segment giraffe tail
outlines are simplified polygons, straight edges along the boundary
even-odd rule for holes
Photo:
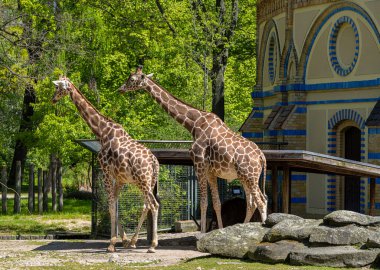
[[[266,175],[267,169],[267,165],[265,156],[262,152],[261,155],[261,159],[263,171],[263,176],[262,185],[261,190],[262,188],[262,192],[266,200],[268,199],[268,198],[265,192]]]

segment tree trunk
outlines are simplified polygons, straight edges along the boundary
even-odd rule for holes
[[[36,97],[34,89],[32,86],[27,86],[24,93],[24,97],[22,113],[22,117],[20,125],[19,133],[21,133],[32,130],[34,127],[31,119],[34,113],[33,105],[36,101]],[[15,185],[16,163],[17,161],[21,161],[21,167],[23,172],[28,149],[22,139],[17,139],[16,141],[13,159],[11,168],[10,172],[9,183],[10,187]]]
[[[224,122],[224,112],[225,114],[224,105],[225,105],[224,94],[225,87],[224,80],[225,71],[227,66],[228,50],[224,48],[213,53],[212,79],[212,112],[218,115]]]

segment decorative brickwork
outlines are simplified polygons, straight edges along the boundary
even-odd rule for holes
[[[371,113],[372,125],[367,128],[365,124],[368,114],[380,98],[378,94],[380,87],[380,77],[378,66],[370,68],[364,60],[379,55],[380,35],[376,21],[380,20],[379,15],[367,10],[373,4],[364,1],[312,0],[257,0],[257,9],[258,41],[256,85],[252,94],[255,106],[241,129],[244,135],[254,141],[275,142],[288,142],[287,149],[298,150],[309,150],[340,157],[345,157],[344,133],[350,128],[354,127],[360,129],[360,161],[380,164],[380,117],[375,116],[375,110]],[[327,212],[345,208],[344,193],[344,178],[331,175],[317,179],[304,174],[293,172],[291,182],[291,212],[303,215],[310,209],[316,213]],[[368,212],[369,183],[367,179],[360,179],[360,212]],[[323,185],[317,192],[308,190],[306,184],[309,179],[315,179]],[[281,45],[280,54],[276,58],[278,65],[274,62],[274,41]],[[314,207],[309,206],[307,195],[318,196],[321,200],[313,198]],[[380,191],[376,196],[376,213],[380,212]],[[310,60],[316,68],[308,70]],[[368,74],[360,73],[365,65]],[[368,40],[365,33],[371,33],[372,39]],[[377,190],[379,190],[380,179],[376,179]],[[368,51],[370,40],[373,51]],[[358,91],[362,91],[364,95],[358,95]],[[376,112],[380,116],[380,108]]]

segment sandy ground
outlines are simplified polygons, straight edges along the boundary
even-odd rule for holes
[[[114,263],[122,266],[133,263],[140,263],[159,266],[176,264],[180,261],[209,255],[206,253],[197,252],[194,244],[194,233],[186,234],[170,234],[160,235],[161,243],[154,254],[147,253],[148,246],[146,241],[139,241],[137,249],[123,249],[120,242],[116,246],[117,250],[114,254],[105,252],[109,242],[108,240],[0,240],[0,269],[18,269],[27,267],[58,266],[63,265],[67,262],[72,262],[84,265],[91,265],[101,263]]]

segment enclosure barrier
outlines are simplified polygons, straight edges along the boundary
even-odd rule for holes
[[[1,185],[1,200],[2,214],[8,214],[8,203],[11,198],[9,192],[14,195],[13,200],[13,213],[17,214],[21,213],[22,201],[23,199],[27,199],[27,209],[30,214],[35,213],[42,214],[49,211],[49,196],[52,202],[51,207],[51,211],[63,211],[63,207],[64,203],[63,198],[62,175],[62,165],[60,162],[52,161],[49,167],[49,170],[42,170],[42,168],[38,168],[36,175],[34,163],[29,165],[27,187],[28,188],[27,193],[22,193],[22,185],[23,173],[21,167],[21,161],[16,161],[16,169],[15,184],[14,188],[8,186],[8,178],[6,165],[1,167],[1,177],[0,181]],[[37,192],[37,205],[36,202],[36,190]]]

